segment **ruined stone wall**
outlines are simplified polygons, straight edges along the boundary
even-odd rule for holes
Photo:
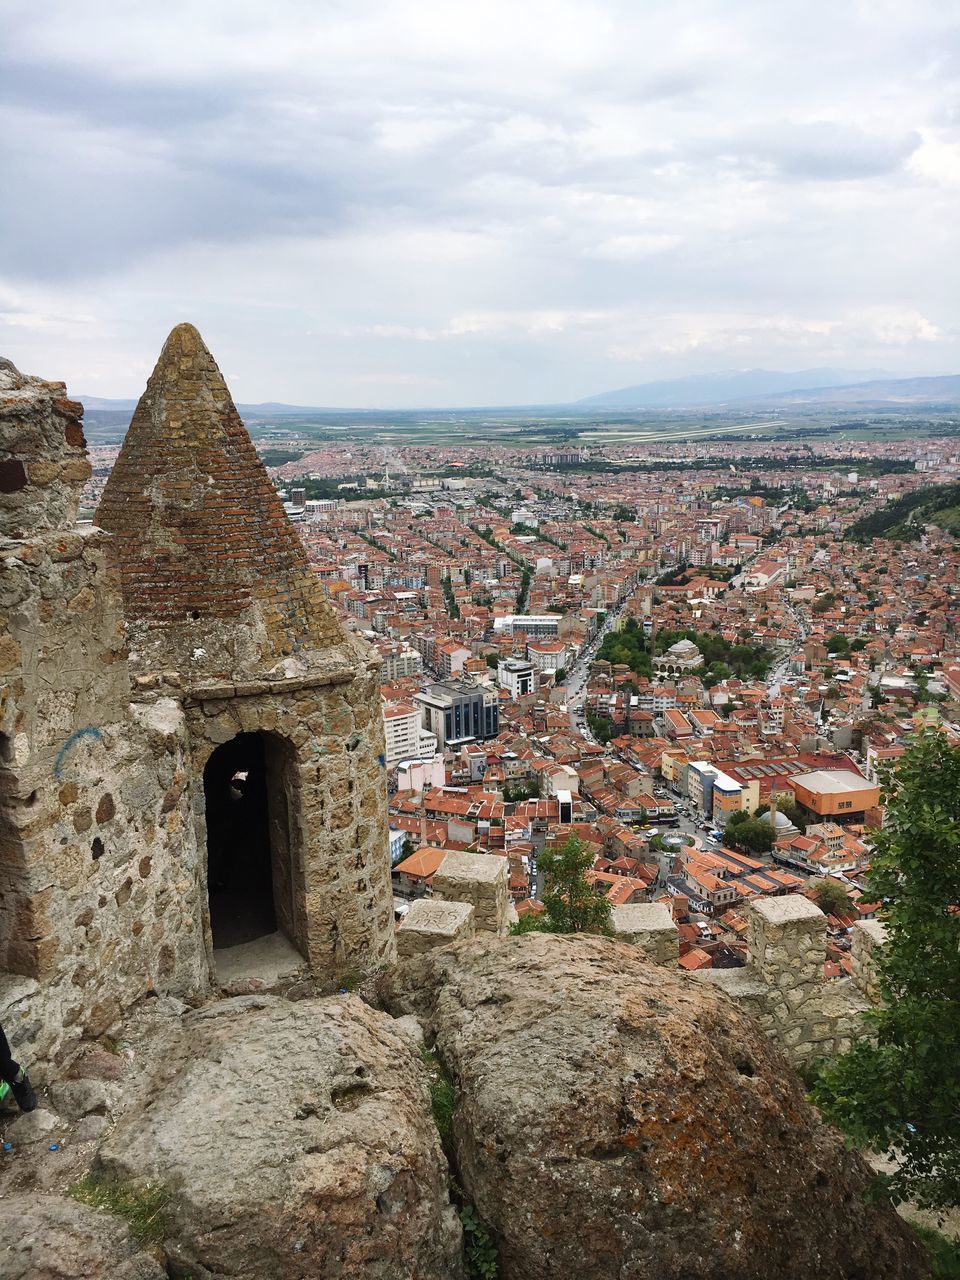
[[[614,906],[611,912],[611,927],[617,940],[633,944],[657,965],[676,965],[679,957],[679,933],[668,908],[658,903],[645,903]]]
[[[64,398],[62,385],[24,378],[9,366],[0,371],[0,463],[27,460],[21,471],[6,465],[7,491],[0,506],[0,978],[0,1015],[27,1058],[65,1054],[81,1037],[102,1034],[123,1008],[153,986],[196,992],[203,984],[200,921],[195,896],[183,890],[196,870],[196,844],[186,814],[187,738],[174,709],[139,706],[128,673],[117,574],[107,535],[71,526],[86,467],[79,407]]]
[[[432,893],[435,900],[469,903],[474,909],[474,926],[477,933],[492,933],[502,937],[507,931],[510,902],[508,888],[509,870],[507,858],[496,854],[477,854],[452,851],[446,855],[432,879]]]

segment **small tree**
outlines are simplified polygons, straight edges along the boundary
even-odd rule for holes
[[[849,911],[850,903],[847,891],[842,884],[834,880],[826,879],[817,884],[815,891],[816,904],[826,915],[844,915]]]
[[[731,814],[727,821],[725,831],[729,843],[754,853],[763,853],[771,850],[775,841],[775,834],[772,824],[752,817],[748,812],[738,819],[736,814]]]
[[[884,828],[876,835],[866,892],[882,904],[878,913],[887,927],[887,944],[876,953],[881,1004],[865,1016],[876,1039],[858,1038],[850,1052],[822,1072],[813,1092],[816,1103],[859,1144],[893,1154],[898,1168],[886,1181],[894,1202],[912,1198],[921,1208],[940,1209],[960,1204],[960,857],[960,752],[936,732],[925,732],[904,752],[895,773],[886,772],[882,780],[887,807]]]
[[[511,929],[515,934],[536,931],[565,934],[586,932],[609,933],[610,905],[606,898],[596,891],[586,879],[586,872],[593,868],[594,854],[577,835],[571,833],[563,844],[545,849],[538,861],[538,868],[544,875],[546,887],[543,899],[545,911],[539,915],[527,914]]]

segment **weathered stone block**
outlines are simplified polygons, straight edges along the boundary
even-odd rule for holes
[[[876,953],[886,942],[886,928],[880,920],[858,921],[853,927],[851,956],[852,966],[852,978],[857,987],[871,1002],[876,1003],[881,998],[876,976]]]
[[[475,908],[469,903],[422,898],[414,901],[397,932],[397,952],[400,959],[416,955],[463,938],[473,937],[475,933]]]
[[[503,936],[507,932],[508,884],[508,863],[506,858],[493,854],[488,855],[448,852],[433,878],[433,895],[435,899],[471,903],[475,909],[475,928],[478,933],[495,933]]]
[[[654,963],[666,965],[676,964],[679,956],[679,933],[670,911],[665,905],[653,903],[614,906],[611,913],[611,925],[618,940],[635,945]]]

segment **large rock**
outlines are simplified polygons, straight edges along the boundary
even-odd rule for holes
[[[460,1228],[448,1199],[446,1165],[432,1120],[425,1071],[408,1034],[394,1030],[391,1019],[351,996],[291,1003],[271,996],[246,996],[224,1001],[187,1015],[163,1032],[139,1055],[146,1063],[128,1087],[134,1095],[98,1153],[102,1169],[126,1183],[159,1182],[169,1188],[172,1229],[166,1247],[178,1270],[194,1280],[306,1280],[315,1277],[444,1280],[459,1276]]]
[[[122,1219],[57,1196],[31,1193],[0,1197],[0,1277],[4,1280],[92,1280],[95,1276],[111,1280],[165,1280],[167,1273],[133,1241]]]
[[[500,940],[479,937],[405,962],[382,983],[388,1008],[418,1015],[455,1078],[459,1095],[452,1125],[462,1186],[501,1243],[501,1280],[872,1280],[905,1280],[928,1275],[923,1252],[891,1209],[864,1202],[868,1170],[806,1102],[801,1082],[757,1027],[724,994],[650,964],[628,946],[599,938],[530,935]]]

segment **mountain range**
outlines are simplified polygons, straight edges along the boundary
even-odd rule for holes
[[[267,402],[258,404],[238,403],[236,407],[243,417],[279,417],[296,416],[303,413],[330,412],[336,410],[324,409],[317,406],[305,406],[293,405],[277,402]],[[84,404],[86,410],[101,412],[132,412],[138,403],[137,399],[114,399],[97,396],[80,394],[77,398]]]
[[[728,371],[648,382],[587,397],[570,404],[513,407],[546,412],[642,410],[676,410],[756,405],[774,408],[822,406],[960,406],[960,375],[901,377],[881,370],[857,371],[825,367],[790,372],[767,370]],[[272,402],[237,404],[240,414],[247,420],[295,417],[307,414],[364,411]],[[79,395],[80,399],[91,413],[132,414],[136,400]]]
[[[674,409],[754,403],[766,403],[770,405],[863,404],[960,404],[960,376],[900,377],[885,371],[856,371],[828,368],[816,368],[792,372],[761,370],[729,371],[640,384],[581,399],[575,405],[584,409],[636,409],[651,408]]]

